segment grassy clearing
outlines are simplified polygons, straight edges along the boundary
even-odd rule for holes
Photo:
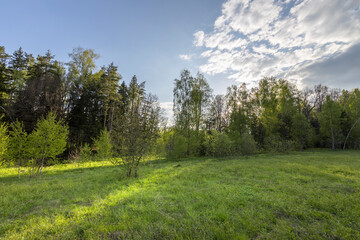
[[[157,161],[140,168],[140,179],[126,179],[121,168],[109,165],[102,167],[94,162],[92,166],[61,165],[47,168],[42,179],[24,177],[17,179],[17,169],[0,169],[0,237],[4,239],[134,239],[167,239],[171,238],[186,239],[245,239],[250,238],[273,239],[297,238],[302,239],[360,239],[360,152],[352,151],[341,152],[321,151],[310,151],[279,155],[260,155],[249,157],[222,159],[201,158],[178,161]]]

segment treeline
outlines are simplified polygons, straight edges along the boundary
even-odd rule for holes
[[[85,159],[96,151],[104,157],[114,155],[121,158],[117,163],[126,165],[128,177],[133,173],[136,177],[139,163],[159,134],[160,109],[156,96],[146,93],[144,81],[139,83],[135,75],[128,84],[125,83],[114,64],[97,68],[94,61],[99,57],[92,49],[75,48],[69,56],[71,60],[65,64],[55,60],[49,51],[43,56],[34,57],[20,48],[11,55],[6,53],[4,47],[0,47],[0,111],[2,115],[1,136],[2,162],[15,163],[19,166],[32,166],[38,170],[56,158],[66,159],[70,156],[74,159]],[[40,130],[47,121],[47,131],[51,131],[60,123],[59,127],[65,134],[61,135],[57,130],[53,132],[66,143],[56,154],[49,155],[49,151],[55,150],[50,145],[57,138],[49,138],[49,134],[42,134],[42,139],[29,137],[35,135]],[[43,140],[47,142],[39,148],[48,148],[43,154],[36,155],[33,150],[36,143]],[[17,145],[22,154],[16,154],[13,146]]]
[[[70,55],[71,61],[65,64],[55,60],[49,51],[43,56],[34,57],[20,49],[9,55],[5,53],[4,48],[0,48],[0,68],[1,110],[4,115],[4,119],[8,122],[16,119],[23,123],[25,131],[29,133],[33,130],[39,118],[51,111],[55,113],[57,117],[64,119],[69,128],[69,142],[68,149],[72,150],[85,143],[92,143],[92,139],[99,135],[101,129],[106,128],[111,129],[114,121],[114,112],[121,107],[120,102],[125,100],[123,95],[127,95],[127,87],[124,82],[120,83],[121,77],[113,63],[96,70],[95,60],[99,57],[92,49],[75,48]]]
[[[360,149],[360,92],[358,88],[351,90],[330,89],[326,86],[319,85],[299,91],[296,86],[288,81],[271,77],[260,80],[257,87],[248,90],[245,83],[239,86],[234,85],[227,88],[226,94],[213,96],[211,88],[202,74],[192,77],[189,71],[183,70],[180,79],[174,80],[174,126],[163,130],[162,138],[158,142],[158,151],[170,157],[201,156],[207,155],[218,156],[249,154],[259,151],[277,151],[300,150],[313,147],[339,149]]]
[[[360,92],[358,88],[351,90],[330,89],[325,86],[319,85],[301,90],[288,81],[271,77],[260,80],[257,86],[249,90],[245,84],[228,87],[226,94],[214,96],[210,87],[204,76],[199,73],[194,77],[185,69],[181,74],[180,79],[175,79],[173,92],[174,125],[167,127],[161,123],[160,109],[155,96],[146,93],[145,83],[139,83],[135,75],[126,85],[113,62],[98,69],[94,63],[98,56],[92,49],[75,48],[69,55],[70,61],[64,64],[54,59],[50,52],[34,57],[20,48],[11,55],[6,53],[4,47],[0,47],[0,113],[2,114],[1,141],[20,146],[30,146],[27,142],[36,141],[23,136],[32,136],[49,117],[53,118],[50,127],[59,122],[67,134],[64,138],[67,145],[61,147],[61,159],[82,155],[84,159],[94,151],[98,151],[103,158],[112,155],[117,156],[114,162],[127,165],[127,174],[136,176],[139,164],[145,155],[155,155],[175,158],[193,156],[220,156],[249,154],[260,151],[277,151],[300,150],[314,147],[338,149],[360,149]],[[35,165],[40,168],[56,156],[35,155],[27,151],[27,155],[21,156],[6,150],[5,145],[1,144],[0,154],[8,158],[17,158],[18,162],[23,159],[40,163]],[[21,140],[15,142],[15,135]]]

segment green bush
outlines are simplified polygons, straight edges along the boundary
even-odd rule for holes
[[[250,134],[243,134],[239,139],[237,143],[237,148],[238,152],[242,155],[250,155],[256,153],[257,149],[257,144],[252,135]]]
[[[99,160],[102,160],[102,167],[104,164],[104,160],[109,157],[111,156],[112,145],[110,139],[110,133],[105,129],[103,130],[102,130],[99,136],[94,141],[94,146],[96,147],[97,153],[97,157],[101,159]],[[90,157],[91,155],[91,148],[90,150]]]
[[[292,151],[299,148],[298,144],[293,140],[289,140],[281,139],[281,137],[275,135],[271,135],[271,136],[266,137],[264,143],[264,147],[265,151],[272,152],[281,152]]]
[[[187,156],[187,139],[184,137],[180,135],[174,135],[168,140],[170,141],[168,144],[168,149],[167,154],[169,158],[182,158]]]
[[[233,141],[231,140],[227,134],[223,133],[218,133],[214,135],[216,136],[215,137],[213,142],[213,146],[214,156],[219,157],[228,156],[232,154],[233,145]]]
[[[228,156],[232,154],[233,154],[233,147],[234,143],[233,142],[227,134],[214,131],[205,136],[203,145],[205,154],[203,155],[219,157]]]
[[[5,123],[1,124],[0,125],[0,165],[4,162],[4,158],[6,155],[7,150],[8,146],[9,138],[7,134],[7,127]]]
[[[85,143],[80,149],[80,159],[79,159],[82,163],[90,161],[92,158],[92,153],[90,145],[87,143]]]

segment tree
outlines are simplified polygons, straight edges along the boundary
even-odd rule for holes
[[[205,117],[208,112],[210,103],[212,96],[212,91],[203,75],[199,73],[196,78],[192,77],[188,70],[182,71],[180,80],[175,78],[174,82],[175,86],[173,90],[174,97],[173,108],[176,128],[177,132],[185,137],[187,141],[187,155],[189,155],[192,146],[199,145],[199,132],[201,127],[205,122]],[[194,152],[197,152],[196,148]]]
[[[346,110],[349,116],[350,116],[351,126],[346,136],[346,138],[344,142],[343,149],[347,148],[346,147],[347,142],[351,134],[356,127],[360,125],[360,90],[357,88],[353,90],[351,94],[347,100]]]
[[[311,141],[311,136],[312,138],[313,132],[311,126],[307,119],[303,113],[299,112],[293,116],[292,123],[291,134],[294,139],[300,144],[301,148],[301,150],[305,149],[306,145],[307,147]]]
[[[327,95],[326,100],[322,106],[322,110],[320,114],[320,130],[321,132],[324,137],[330,137],[331,139],[331,144],[333,151],[335,148],[337,139],[339,135],[341,119],[340,117],[342,112],[341,105],[337,102],[331,99],[329,95],[328,97]]]
[[[101,87],[101,94],[103,95],[104,121],[104,128],[107,127],[111,130],[114,115],[115,107],[116,103],[120,101],[119,97],[120,97],[117,91],[119,90],[119,81],[120,81],[122,77],[121,76],[117,71],[117,67],[112,63],[105,69],[105,67],[103,72],[104,72],[101,77],[102,86]]]
[[[18,166],[18,175],[20,178],[20,171],[21,167],[26,165],[29,157],[29,148],[30,148],[28,136],[27,132],[25,131],[22,123],[18,121],[17,121],[10,124],[9,139],[7,153],[7,157],[10,161],[11,162],[15,162]]]
[[[258,89],[255,90],[255,94],[256,102],[259,113],[259,119],[263,125],[266,131],[267,136],[273,135],[277,135],[281,126],[281,122],[278,118],[278,113],[277,109],[278,105],[278,89],[276,79],[273,77],[269,78],[264,78],[260,80]]]
[[[14,103],[12,107],[12,114],[17,118],[24,123],[25,129],[29,134],[33,130],[39,118],[47,115],[51,111],[55,113],[59,116],[64,116],[65,113],[64,106],[65,91],[64,86],[64,72],[65,70],[61,64],[54,60],[54,56],[48,51],[44,56],[38,56],[34,64],[29,68],[26,79],[26,83],[23,89],[19,89]]]
[[[194,124],[196,136],[198,135],[200,129],[200,125],[204,122],[206,111],[210,103],[210,101],[212,97],[212,91],[203,74],[198,73],[196,78],[193,79],[191,88],[190,97],[191,113]]]
[[[69,139],[70,137],[71,148],[77,148],[86,142],[91,143],[92,139],[98,135],[103,126],[103,113],[102,76],[104,73],[103,69],[94,74],[95,67],[96,69],[95,61],[99,56],[91,49],[84,49],[80,47],[73,49],[73,53],[69,54],[71,60],[68,64],[67,80],[68,96],[66,103],[67,121],[69,125],[70,133]]]
[[[19,49],[14,52],[10,60],[9,65],[10,70],[11,68],[12,81],[11,85],[14,92],[12,98],[16,98],[18,93],[23,90],[25,88],[28,71],[28,66],[30,62],[33,57],[22,50],[21,46]]]
[[[7,98],[8,100],[8,95],[10,92],[10,81],[11,77],[10,75],[10,71],[7,66],[7,60],[9,57],[8,53],[7,55],[4,47],[0,46],[0,106],[2,107],[0,110],[2,112],[4,111],[3,106],[4,108]]]
[[[7,134],[7,125],[5,123],[1,123],[0,126],[0,165],[4,162],[4,158],[6,155],[8,147],[9,138]]]
[[[114,121],[112,136],[112,142],[117,154],[121,157],[122,161],[126,168],[126,174],[129,178],[134,171],[134,176],[138,177],[138,170],[140,162],[147,152],[150,146],[155,142],[159,135],[159,119],[160,107],[156,102],[157,98],[151,94],[147,95],[145,91],[145,82],[138,84],[136,76],[134,76],[131,81],[127,89],[128,95],[128,102],[123,108],[123,113],[117,115]]]
[[[97,152],[97,154],[102,160],[102,167],[104,163],[104,159],[110,156],[111,154],[112,145],[111,143],[110,136],[109,132],[105,129],[103,129],[98,137],[94,140],[94,144],[96,148]]]
[[[208,123],[208,130],[215,130],[219,132],[223,132],[226,126],[226,119],[227,115],[225,97],[222,95],[216,95],[213,101],[212,101],[208,120],[207,125]]]
[[[177,131],[181,133],[187,140],[187,155],[189,154],[190,148],[190,139],[191,133],[190,135],[191,125],[191,94],[193,82],[193,78],[188,70],[182,70],[180,79],[175,79],[174,82],[175,88],[174,86],[173,93],[174,96],[173,101],[173,107],[175,124]]]
[[[92,154],[91,148],[89,144],[88,143],[84,143],[84,145],[80,147],[80,161],[83,163],[91,160]],[[78,162],[78,167],[80,163],[81,162]]]
[[[37,173],[40,169],[40,175],[42,175],[43,167],[49,160],[54,160],[59,154],[63,153],[66,147],[68,135],[68,127],[64,125],[63,120],[56,120],[56,115],[51,111],[46,118],[42,118],[37,122],[35,130],[29,136],[31,144],[31,155],[34,159],[34,165],[38,168]]]

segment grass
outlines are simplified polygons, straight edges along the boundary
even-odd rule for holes
[[[108,164],[103,167],[96,163],[91,166],[59,165],[47,168],[42,178],[17,177],[17,169],[0,169],[0,238],[5,239],[203,239],[337,239],[360,239],[360,152],[352,151],[310,151],[275,155],[259,155],[248,157],[222,159],[202,158],[173,161],[156,161],[141,168],[139,179],[125,179],[122,168]]]

